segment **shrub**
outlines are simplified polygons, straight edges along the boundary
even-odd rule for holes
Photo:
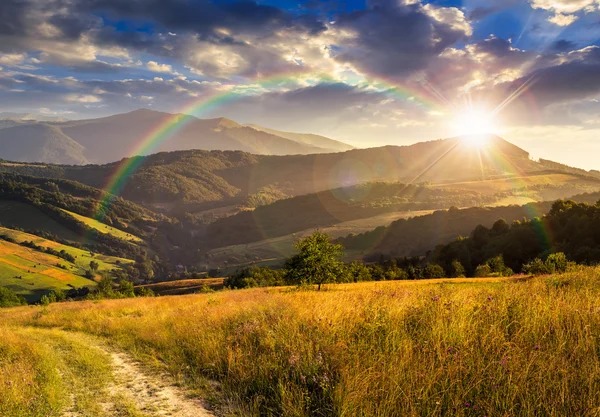
[[[14,292],[8,288],[0,287],[0,307],[10,307],[23,305],[27,304],[24,298],[18,295]]]
[[[492,275],[492,271],[491,267],[487,264],[483,264],[478,266],[475,271],[474,274],[475,277],[488,277]]]
[[[428,279],[435,278],[442,278],[445,276],[445,272],[443,268],[439,265],[435,264],[427,264],[423,270],[423,277]]]

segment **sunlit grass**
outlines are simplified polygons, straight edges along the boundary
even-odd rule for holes
[[[332,286],[322,292],[285,289],[257,289],[188,296],[57,304],[49,306],[47,314],[37,314],[33,308],[19,308],[0,312],[0,319],[23,325],[61,327],[105,336],[150,363],[164,363],[172,374],[193,388],[205,389],[207,380],[219,381],[221,404],[234,404],[248,414],[308,416],[540,416],[596,416],[600,408],[600,269],[588,268],[566,275],[516,280],[474,280],[407,283],[393,282]]]

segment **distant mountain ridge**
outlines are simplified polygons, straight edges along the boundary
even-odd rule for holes
[[[527,152],[496,136],[491,136],[484,150],[477,148],[461,137],[420,143],[408,146],[389,146],[377,148],[356,149],[341,153],[276,156],[258,155],[237,151],[208,151],[196,150],[159,153],[144,157],[140,167],[127,181],[122,192],[123,198],[153,207],[170,206],[221,207],[243,203],[248,199],[259,199],[265,196],[291,197],[372,182],[400,182],[408,184],[435,184],[448,187],[461,182],[498,179],[511,182],[511,187],[524,188],[514,178],[551,170],[545,164],[531,160]],[[97,188],[103,188],[120,162],[105,165],[67,166],[34,164],[18,166],[0,163],[0,171],[47,177],[72,179]],[[217,127],[222,126],[226,119],[215,119],[205,122]],[[574,175],[592,178],[594,182],[600,179],[600,175],[575,173]]]
[[[255,154],[270,155],[316,154],[342,151],[352,147],[324,137],[273,131],[266,128],[244,126],[226,118],[202,119],[182,114],[173,114],[144,109],[96,119],[83,120],[38,122],[19,118],[8,118],[0,122],[0,136],[3,146],[0,150],[0,158],[23,162],[39,162],[61,164],[109,163],[132,155],[141,144],[150,143],[150,152],[174,151],[198,149],[207,150],[237,150]],[[159,128],[170,124],[179,125],[168,136],[160,137],[160,133],[153,133]],[[42,146],[47,150],[41,155],[32,153],[30,149]],[[23,124],[36,125],[35,129],[13,129]],[[47,141],[50,131],[62,140]],[[77,153],[73,150],[81,146]],[[23,145],[25,139],[27,146]]]
[[[59,122],[68,120],[69,119],[59,116],[54,116],[32,113],[5,112],[0,112],[0,119],[8,119],[26,121],[36,121],[40,122],[51,121]]]

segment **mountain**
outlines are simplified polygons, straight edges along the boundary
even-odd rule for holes
[[[0,119],[7,119],[27,121],[42,121],[40,122],[54,121],[59,122],[68,120],[66,118],[58,116],[49,116],[32,113],[24,113],[4,112],[0,112]]]
[[[46,124],[24,124],[0,129],[0,155],[3,159],[20,162],[35,162],[69,164],[69,165],[84,164],[89,163],[83,153],[84,149],[83,146],[64,134],[59,128]]]
[[[298,133],[288,132],[271,129],[256,125],[251,124],[246,126],[250,127],[256,130],[262,131],[270,134],[288,139],[300,143],[325,149],[336,152],[342,152],[354,149],[352,146],[323,136],[312,134]]]
[[[239,150],[255,154],[268,155],[317,154],[351,148],[349,146],[320,136],[290,134],[283,132],[267,132],[265,128],[244,126],[226,118],[202,119],[187,115],[166,113],[143,109],[133,112],[95,119],[71,121],[55,121],[39,122],[25,114],[9,113],[2,113],[6,118],[0,120],[0,130],[21,126],[31,126],[23,129],[2,132],[6,139],[4,144],[12,143],[10,149],[0,148],[0,159],[33,162],[50,162],[64,164],[106,163],[128,157],[156,152],[198,149],[209,150]],[[167,134],[159,134],[163,126],[177,125],[177,128],[167,129]],[[43,153],[31,153],[30,149],[45,148]]]
[[[247,204],[248,200],[275,200],[372,182],[399,182],[407,184],[423,184],[473,190],[488,195],[504,193],[507,198],[517,195],[545,199],[544,191],[552,189],[556,192],[551,198],[596,190],[600,176],[587,172],[571,172],[558,166],[551,170],[544,164],[531,160],[527,152],[496,136],[492,136],[479,148],[463,137],[419,143],[410,146],[357,149],[341,153],[279,156],[256,155],[238,151],[206,151],[196,150],[159,153],[143,157],[138,168],[126,182],[121,195],[126,199],[155,208],[192,212],[213,208]],[[75,180],[96,188],[103,188],[119,165],[128,161],[103,165],[75,166],[34,165],[24,166],[0,165],[0,171]]]

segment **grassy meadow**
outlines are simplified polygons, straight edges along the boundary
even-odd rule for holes
[[[93,254],[87,251],[42,238],[38,236],[11,229],[0,227],[0,235],[6,236],[17,242],[31,242],[43,248],[50,248],[59,252],[63,250],[75,258],[75,262],[70,262],[60,257],[0,239],[0,286],[9,288],[18,294],[23,296],[30,302],[37,302],[44,294],[57,289],[67,290],[72,287],[93,287],[97,283],[84,277],[91,261],[98,263],[98,272],[109,271],[134,261],[97,254]]]
[[[39,300],[41,296],[55,289],[69,289],[70,285],[74,287],[95,286],[95,282],[78,275],[79,269],[76,265],[56,256],[37,251],[12,243],[0,240],[0,286],[9,288],[18,294],[23,296],[30,302]]]
[[[95,219],[89,217],[83,216],[73,212],[63,209],[63,211],[75,218],[77,220],[83,223],[89,227],[96,230],[101,233],[107,234],[120,239],[137,243],[142,242],[142,239],[136,236],[129,233],[105,224]]]
[[[600,416],[600,268],[583,268],[568,274],[535,278],[467,279],[406,282],[394,281],[329,286],[321,292],[289,288],[255,289],[172,297],[60,303],[45,308],[31,307],[8,309],[0,312],[0,323],[4,323],[2,340],[21,337],[25,331],[40,331],[44,328],[68,330],[96,335],[111,341],[149,364],[166,368],[171,374],[217,406],[222,414],[252,415],[321,416]],[[30,356],[32,350],[41,349],[32,338],[10,345],[11,361],[1,360],[7,349],[0,343],[0,381],[9,381],[0,384],[0,404],[28,404],[35,401],[31,396],[53,391],[54,378],[43,356]],[[12,382],[21,384],[36,366],[38,379],[47,374],[49,378],[37,382],[39,391],[25,390],[18,399],[5,395]]]

